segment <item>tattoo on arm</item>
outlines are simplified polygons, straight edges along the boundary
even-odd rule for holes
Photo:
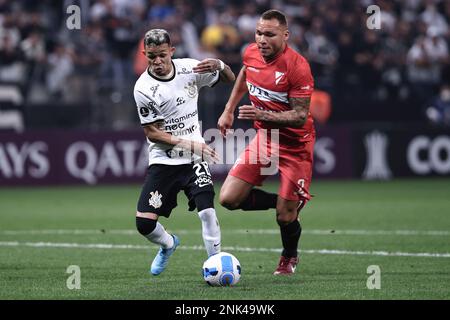
[[[302,127],[306,121],[308,116],[310,103],[310,98],[289,98],[289,103],[293,110],[276,113],[264,111],[261,112],[261,115],[258,120],[272,122],[282,125],[296,127]]]

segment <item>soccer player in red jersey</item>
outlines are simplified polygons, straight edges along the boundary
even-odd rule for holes
[[[236,81],[224,111],[218,121],[218,127],[224,137],[232,126],[234,118],[234,110],[244,94],[248,92],[251,104],[239,107],[238,119],[253,120],[257,133],[230,171],[220,191],[220,203],[228,209],[261,210],[276,208],[276,219],[280,228],[283,250],[278,266],[274,273],[285,275],[293,274],[298,263],[298,244],[302,230],[298,219],[300,211],[311,197],[309,191],[312,176],[313,150],[315,139],[315,131],[312,117],[309,111],[310,100],[314,85],[309,65],[305,58],[288,46],[287,42],[289,35],[287,21],[284,14],[276,10],[268,10],[261,16],[256,28],[255,38],[256,42],[248,46],[243,55],[243,66]],[[267,155],[276,155],[280,178],[279,195],[266,192],[254,186],[260,186],[267,176],[264,172],[268,165]],[[274,132],[278,133],[278,140],[272,137]]]

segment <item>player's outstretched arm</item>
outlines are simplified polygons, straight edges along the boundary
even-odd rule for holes
[[[211,73],[215,71],[219,71],[219,77],[220,81],[225,82],[231,82],[235,81],[235,76],[233,72],[229,66],[222,61],[218,59],[207,58],[203,60],[196,66],[192,69],[196,73]]]
[[[310,98],[308,97],[306,98],[289,98],[289,103],[292,108],[292,110],[277,113],[260,110],[250,105],[244,105],[239,108],[239,114],[238,118],[245,120],[251,120],[266,121],[275,123],[280,125],[299,128],[303,126],[307,119],[309,111],[310,103]]]
[[[237,105],[247,91],[245,72],[246,67],[243,66],[238,76],[231,93],[230,97],[220,118],[219,118],[217,126],[221,132],[222,136],[226,136],[226,131],[231,128],[234,120],[234,112]]]
[[[194,153],[200,156],[207,161],[216,163],[220,161],[216,152],[216,151],[204,143],[199,142],[181,138],[175,137],[168,133],[160,129],[161,122],[154,122],[156,123],[149,124],[143,127],[146,137],[152,142],[157,143],[161,143],[173,146],[176,146],[183,149]]]

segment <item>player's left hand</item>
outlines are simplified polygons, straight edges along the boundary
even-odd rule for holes
[[[193,71],[196,73],[201,73],[199,74],[206,73],[211,73],[215,71],[220,69],[220,61],[217,59],[208,58],[201,61],[198,65],[193,68]]]
[[[260,118],[261,111],[253,106],[254,105],[243,105],[239,107],[239,112],[238,119],[247,120],[259,120]]]

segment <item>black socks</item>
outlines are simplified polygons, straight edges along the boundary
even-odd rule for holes
[[[250,192],[248,197],[235,209],[241,209],[245,211],[258,210],[276,209],[278,195],[273,193],[269,193],[259,189],[253,188]],[[297,257],[298,253],[297,254],[298,245],[302,230],[299,222],[297,219],[292,222],[284,225],[279,223],[283,247],[282,256],[290,258]]]
[[[146,236],[150,234],[155,229],[157,224],[157,220],[154,220],[140,217],[136,217],[136,227],[140,234],[141,234],[144,236]]]
[[[276,208],[278,195],[276,194],[266,192],[262,190],[253,188],[250,192],[248,197],[241,203],[237,209],[241,209],[245,211],[256,210],[265,210],[273,208]]]
[[[283,247],[282,256],[290,258],[293,257],[297,257],[297,252],[298,244],[302,230],[299,222],[297,219],[292,222],[286,225],[280,225],[280,229]]]

